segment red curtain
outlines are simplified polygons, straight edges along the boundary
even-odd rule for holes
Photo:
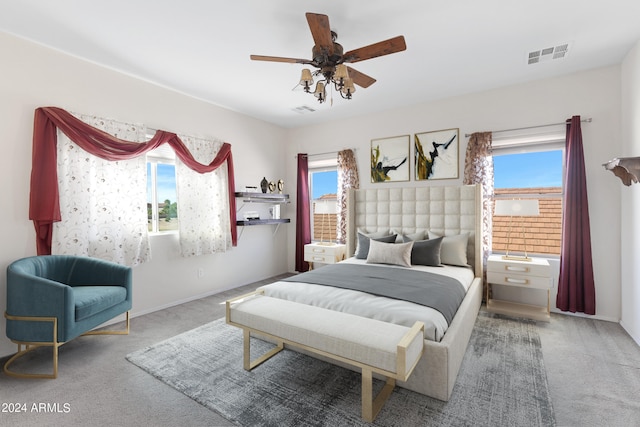
[[[116,161],[134,158],[167,143],[173,148],[177,155],[188,167],[199,173],[206,173],[215,170],[226,162],[228,167],[228,185],[232,242],[233,246],[237,246],[237,232],[235,214],[235,188],[233,163],[230,144],[224,143],[218,154],[209,165],[204,165],[196,161],[183,143],[176,134],[159,130],[149,142],[143,144],[122,140],[95,128],[83,122],[64,110],[56,107],[44,107],[35,109],[29,217],[35,224],[38,255],[50,254],[53,223],[61,220],[57,179],[57,129],[61,130],[75,143],[86,151],[103,159]]]
[[[564,210],[562,228],[562,244],[560,264],[560,273],[556,305],[561,311],[579,312],[594,315],[596,311],[595,288],[593,272],[589,217],[584,157],[580,120],[580,116],[574,116],[567,121],[566,140],[566,170]]]
[[[308,271],[309,267],[308,262],[304,261],[304,245],[311,242],[310,210],[309,199],[308,170],[308,158],[307,154],[297,154],[297,196],[296,201],[297,205],[296,216],[296,260],[295,267],[296,271],[301,272]]]

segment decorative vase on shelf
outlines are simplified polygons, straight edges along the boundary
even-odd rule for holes
[[[281,194],[283,193],[284,183],[284,182],[281,178],[277,183],[278,192]]]
[[[274,193],[275,189],[275,183],[272,181],[268,183],[269,192],[272,193]]]
[[[266,177],[263,177],[263,179],[260,184],[261,189],[262,193],[267,193],[268,186],[268,182],[266,179]]]

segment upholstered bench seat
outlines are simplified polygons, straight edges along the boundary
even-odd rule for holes
[[[283,349],[285,344],[290,345],[360,368],[362,372],[362,414],[366,421],[372,421],[394,388],[396,379],[406,381],[422,355],[424,343],[423,338],[424,326],[423,322],[417,322],[411,328],[390,323],[262,295],[260,291],[227,301],[227,323],[244,329],[244,369],[251,370]],[[249,353],[249,340],[251,332],[264,335],[276,341],[276,348],[252,362]],[[372,395],[372,376],[374,372],[387,377],[387,384],[373,402]]]

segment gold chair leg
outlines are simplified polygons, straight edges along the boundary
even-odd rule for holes
[[[6,375],[19,378],[56,379],[58,374],[58,348],[65,343],[57,343],[57,317],[51,317],[17,316],[8,315],[5,311],[4,315],[7,320],[43,322],[51,322],[53,330],[52,342],[32,342],[12,341],[18,345],[18,352],[11,357],[5,364],[3,369]],[[8,369],[12,363],[29,352],[40,347],[52,347],[53,353],[53,374],[42,374],[20,373]],[[22,345],[26,348],[22,351]]]
[[[86,332],[81,336],[90,335],[128,335],[130,331],[130,323],[129,310],[126,313],[125,330],[94,330]]]
[[[8,359],[4,366],[3,370],[6,375],[18,378],[47,379],[55,379],[58,375],[58,349],[65,342],[57,343],[57,317],[12,316],[4,312],[5,319],[20,321],[52,322],[53,332],[53,342],[34,342],[12,341],[18,345],[18,352]],[[52,347],[53,353],[53,372],[49,374],[20,373],[8,369],[12,363],[29,352],[40,347]],[[100,330],[87,332],[81,335],[128,335],[130,331],[130,318],[128,310],[126,313],[126,326],[124,330]],[[22,351],[22,345],[26,347]]]

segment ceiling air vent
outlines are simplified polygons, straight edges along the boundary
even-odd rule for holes
[[[529,52],[527,56],[527,62],[529,65],[552,60],[561,59],[565,58],[568,54],[570,45],[570,43],[565,43],[553,47],[549,47]]]
[[[301,114],[311,113],[317,111],[309,106],[303,105],[302,106],[296,107],[292,109],[294,111]]]

